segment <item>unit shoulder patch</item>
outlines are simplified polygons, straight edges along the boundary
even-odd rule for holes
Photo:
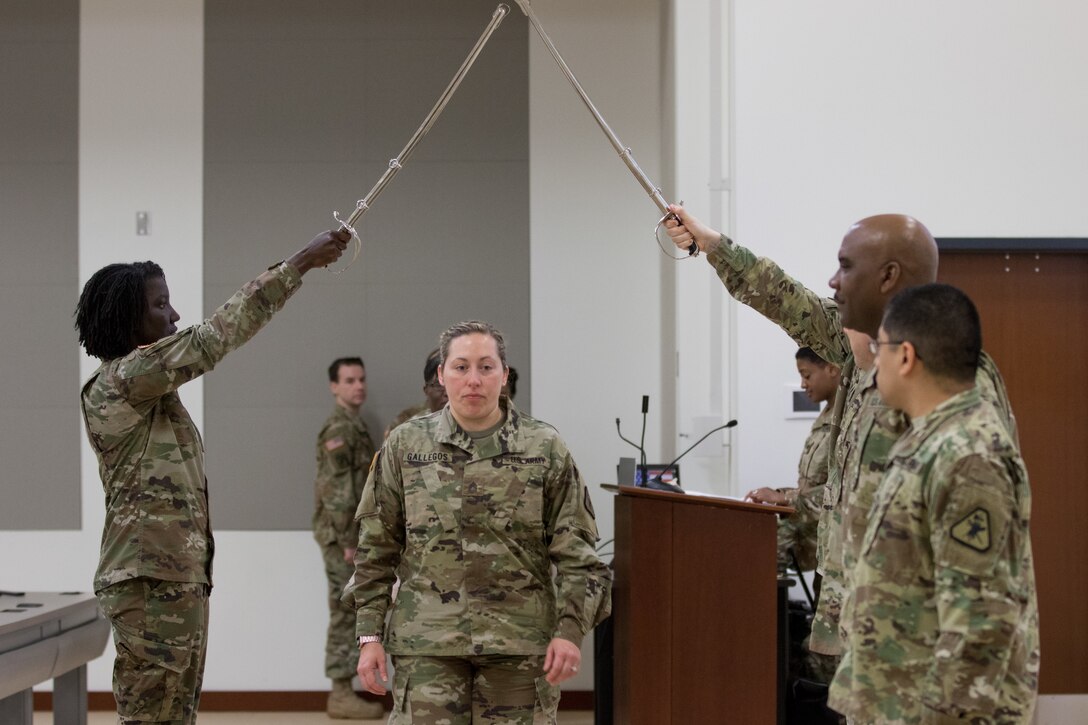
[[[979,552],[987,552],[991,545],[991,536],[990,515],[988,511],[981,507],[976,507],[972,512],[952,525],[950,532],[951,538],[955,541],[969,548]]]

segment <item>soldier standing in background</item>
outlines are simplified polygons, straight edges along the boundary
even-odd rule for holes
[[[1030,535],[1030,492],[1026,470],[1003,414],[982,398],[975,382],[981,350],[979,315],[966,295],[951,286],[932,284],[905,290],[890,300],[874,348],[879,391],[885,403],[909,416],[910,426],[889,451],[852,577],[854,589],[843,610],[842,622],[848,648],[831,687],[829,704],[855,722],[945,725],[953,723],[1025,724],[1031,722],[1037,694],[1039,666],[1039,624]]]
[[[812,402],[826,404],[813,423],[798,464],[797,487],[774,489],[765,487],[749,492],[746,498],[755,502],[792,506],[795,513],[779,517],[777,524],[777,564],[780,577],[785,575],[793,554],[802,572],[817,569],[818,529],[827,481],[834,399],[840,382],[840,369],[819,357],[810,347],[800,347],[794,356],[801,381],[801,386]],[[830,682],[838,662],[838,657],[811,652],[807,635],[801,645],[805,653],[804,667],[798,670],[804,677],[823,683]],[[813,576],[814,604],[818,603],[822,587],[822,576],[817,572]]]
[[[292,257],[269,268],[235,294],[205,322],[177,332],[178,313],[173,308],[162,268],[151,262],[107,265],[86,282],[75,311],[79,342],[90,355],[103,361],[81,389],[81,408],[90,443],[98,459],[106,506],[100,560],[93,585],[102,611],[110,619],[117,654],[112,678],[119,723],[164,722],[187,725],[196,721],[207,646],[208,599],[214,546],[209,521],[203,445],[198,431],[176,391],[183,384],[211,370],[226,355],[254,336],[298,289],[308,270],[337,261],[351,237],[345,231],[331,231],[318,235]]]
[[[327,597],[330,616],[325,649],[325,673],[333,682],[327,702],[327,713],[330,718],[365,719],[382,717],[382,703],[365,701],[354,692],[352,685],[357,657],[354,610],[340,601],[341,592],[354,571],[353,561],[358,540],[358,526],[353,519],[375,450],[367,428],[358,414],[367,397],[366,369],[360,357],[337,358],[328,368],[329,387],[334,399],[334,409],[319,433],[316,446],[315,510],[313,517],[313,534],[321,549],[327,581]]]
[[[515,368],[512,366],[508,368],[507,381],[502,390],[502,394],[509,398],[512,402],[516,396],[517,386],[517,382],[519,378],[519,374]]]
[[[407,421],[392,432],[378,455],[367,482],[358,513],[361,529],[355,574],[343,598],[356,606],[360,649],[358,673],[366,689],[384,695],[387,680],[386,650],[392,655],[395,672],[393,724],[438,725],[555,723],[559,684],[579,671],[582,638],[610,612],[611,571],[596,554],[597,529],[589,493],[567,448],[553,427],[521,413],[501,392],[508,370],[502,335],[488,323],[468,322],[453,326],[441,336],[439,376],[450,398],[442,412]],[[393,602],[391,591],[397,574],[401,585]]]
[[[814,421],[804,445],[798,466],[797,487],[773,489],[764,487],[749,492],[745,497],[751,501],[795,507],[794,514],[779,518],[777,529],[778,552],[777,557],[780,574],[784,573],[790,562],[791,548],[803,571],[814,570],[816,563],[817,527],[822,510],[824,487],[827,477],[833,402],[839,383],[840,369],[819,357],[811,348],[801,347],[795,354],[796,365],[801,379],[801,386],[811,401],[817,404],[827,403]]]
[[[439,350],[435,349],[428,354],[423,373],[424,380],[423,391],[426,398],[424,402],[402,410],[389,424],[383,434],[383,440],[388,438],[390,432],[402,423],[412,418],[441,410],[448,400],[444,388],[438,378]]]

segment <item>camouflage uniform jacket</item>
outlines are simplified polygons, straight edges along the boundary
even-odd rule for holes
[[[357,634],[382,634],[394,579],[399,576],[400,586],[384,640],[390,654],[435,656],[532,655],[544,653],[551,639],[558,636],[580,645],[585,634],[610,613],[611,571],[593,550],[598,534],[589,493],[567,448],[553,427],[520,413],[512,403],[502,399],[507,418],[499,430],[488,438],[473,440],[455,421],[448,408],[404,423],[393,431],[374,462],[358,512],[361,529],[355,575],[345,590],[344,601],[357,609]]]
[[[842,614],[848,650],[832,685],[830,704],[856,722],[915,723],[966,721],[977,723],[1030,723],[1036,694],[1039,657],[1038,616],[1029,529],[1030,495],[1027,475],[1005,418],[975,388],[950,398],[929,414],[914,421],[889,452],[887,469],[878,489],[852,578],[854,588]]]
[[[398,426],[410,419],[431,413],[428,402],[424,402],[407,408],[398,413],[390,422],[385,430],[383,438],[387,438],[390,432]]]
[[[242,345],[263,327],[302,283],[298,270],[283,262],[248,283],[207,320],[115,359],[105,361],[82,387],[81,407],[90,443],[97,456],[106,499],[106,512],[99,564],[94,583],[96,591],[120,581],[143,576],[169,581],[211,583],[211,562],[214,547],[209,522],[203,445],[198,431],[177,394],[178,387],[212,369],[227,353]]]
[[[822,511],[823,492],[828,476],[828,460],[833,419],[833,406],[828,405],[822,410],[814,421],[804,445],[798,466],[798,476],[797,489],[786,489],[790,505],[817,515]]]
[[[783,328],[798,344],[810,347],[826,360],[844,368],[838,396],[845,396],[841,417],[832,424],[828,476],[819,535],[818,569],[823,576],[820,599],[812,627],[810,646],[814,652],[831,655],[842,654],[839,626],[841,605],[849,589],[848,571],[853,567],[875,491],[892,445],[906,429],[906,421],[900,413],[885,406],[875,385],[875,371],[857,370],[835,303],[802,286],[769,260],[755,257],[750,251],[725,239],[708,257],[732,295]],[[983,352],[976,380],[981,396],[990,401],[1006,419],[1010,432],[1015,430],[1011,408],[999,371],[991,358]]]
[[[795,512],[788,517],[779,520],[779,564],[788,564],[788,548],[793,546],[802,566],[807,570],[813,568],[817,548],[815,539],[818,525],[823,511],[823,502],[828,470],[828,460],[832,422],[832,406],[826,406],[814,421],[799,460],[797,487],[783,489],[789,505],[794,507]]]
[[[368,470],[375,452],[367,427],[358,415],[353,415],[337,404],[318,435],[316,448],[317,475],[315,481],[315,509],[312,521],[315,538],[319,544],[328,545],[335,543],[342,549],[355,548],[358,540],[358,527],[354,519]]]

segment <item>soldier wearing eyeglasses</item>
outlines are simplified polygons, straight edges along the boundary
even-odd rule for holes
[[[854,588],[843,611],[842,628],[848,645],[831,688],[829,704],[855,722],[941,725],[955,723],[1031,723],[1036,699],[1040,656],[1038,611],[1030,536],[1030,490],[1024,464],[1002,414],[981,396],[975,381],[982,347],[978,314],[968,297],[951,286],[932,284],[904,290],[889,302],[877,339],[870,342],[878,372],[877,383],[883,401],[909,418],[909,427],[890,449],[852,574]]]

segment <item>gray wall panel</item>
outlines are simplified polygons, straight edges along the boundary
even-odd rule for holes
[[[0,239],[6,260],[0,267],[0,309],[4,310],[0,367],[0,456],[4,469],[3,504],[0,508],[0,529],[29,530],[77,529],[81,528],[79,463],[81,431],[78,418],[79,354],[71,316],[78,296],[77,163],[78,114],[79,4],[77,0],[10,0],[0,3],[0,165]]]
[[[64,370],[78,378],[78,347],[72,314],[78,298],[77,203],[78,183],[78,166],[73,157],[62,163],[0,162],[0,235],[6,260],[0,267],[0,285],[21,287],[26,295],[17,308],[21,314],[3,316],[5,329],[33,327],[44,321],[24,318],[27,308],[35,308],[34,316],[54,314],[49,310],[36,308],[47,306],[58,307],[61,314],[49,321],[63,320],[59,329],[36,329],[34,339],[50,339],[48,352],[52,354],[64,348],[71,367]],[[53,297],[57,284],[64,288],[61,297]],[[25,356],[29,350],[9,351]]]
[[[222,362],[205,381],[205,434],[214,523],[217,529],[307,529],[310,525],[315,435],[332,406],[324,370],[334,357],[359,353],[367,362],[369,397],[363,415],[377,440],[387,422],[404,407],[422,401],[422,366],[441,329],[462,319],[481,316],[507,332],[510,360],[519,370],[519,402],[530,399],[529,298],[527,23],[519,13],[511,13],[494,35],[440,120],[359,226],[365,244],[358,263],[340,277],[317,270],[306,276],[303,288],[262,334]],[[290,253],[321,229],[333,226],[332,209],[348,215],[420,124],[491,17],[496,2],[425,0],[374,2],[248,2],[209,0],[206,7],[205,198],[205,312],[210,312],[263,267]]]

